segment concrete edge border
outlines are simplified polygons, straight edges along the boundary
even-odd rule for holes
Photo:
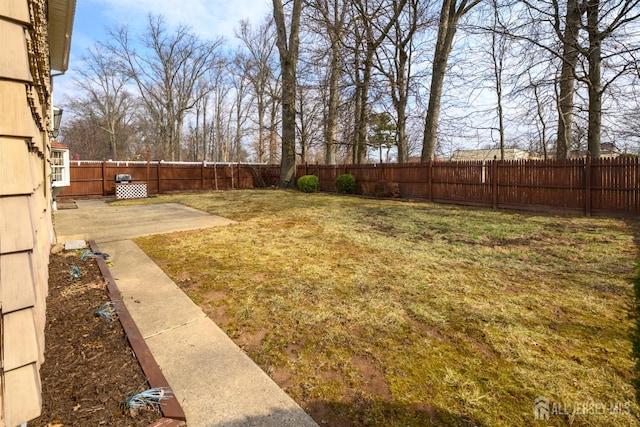
[[[151,387],[163,387],[170,388],[168,383],[138,328],[125,305],[124,305],[120,291],[104,259],[100,257],[96,257],[97,264],[106,282],[110,298],[115,304],[119,320],[124,330],[128,340],[143,371],[146,376]],[[161,402],[161,410],[163,418],[155,422],[150,426],[158,427],[162,426],[173,427],[184,425],[186,418],[182,407],[173,393],[171,398]],[[98,245],[93,239],[88,242],[92,252],[97,253],[101,252]]]

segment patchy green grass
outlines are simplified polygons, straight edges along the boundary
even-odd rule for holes
[[[578,415],[551,415],[548,425],[634,426],[639,422],[634,383],[637,375],[632,350],[635,322],[635,302],[631,278],[638,253],[633,238],[637,222],[613,219],[519,213],[431,204],[385,201],[285,191],[257,190],[164,196],[147,202],[178,202],[241,222],[232,226],[141,238],[136,242],[279,384],[320,422],[333,426],[353,425],[372,426],[481,425],[492,426],[538,425],[533,416],[533,400],[540,395],[570,412],[576,406],[604,414]],[[609,406],[617,404],[624,414],[610,414]]]

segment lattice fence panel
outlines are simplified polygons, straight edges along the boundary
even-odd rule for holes
[[[128,199],[147,198],[147,183],[139,183],[137,184],[116,184],[116,199]]]

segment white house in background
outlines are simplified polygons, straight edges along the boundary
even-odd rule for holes
[[[500,160],[501,158],[501,153],[500,149],[479,149],[475,150],[456,150],[450,160],[453,161],[486,161],[495,159]],[[539,159],[539,154],[528,151],[515,148],[504,148],[504,160],[530,160]]]
[[[620,154],[616,147],[614,143],[610,142],[605,143],[601,143],[601,149],[600,158],[617,158]],[[573,150],[569,151],[568,156],[566,156],[570,159],[583,158],[589,156],[589,151],[585,149],[580,150]]]

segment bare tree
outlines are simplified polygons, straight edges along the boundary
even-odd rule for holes
[[[323,104],[317,95],[317,91],[314,86],[305,84],[302,82],[298,84],[298,114],[297,127],[299,138],[299,150],[298,154],[302,163],[309,162],[311,150],[325,140],[321,135],[323,130],[322,119],[322,110]],[[309,65],[306,69],[312,69]]]
[[[539,38],[541,31],[535,31],[528,27],[529,31],[515,35],[556,56],[562,63],[559,81],[558,108],[558,133],[556,154],[559,159],[567,156],[569,144],[575,136],[574,116],[577,112],[573,101],[576,94],[576,82],[582,82],[587,86],[589,119],[588,124],[588,148],[590,156],[599,157],[602,128],[602,98],[604,93],[620,77],[635,70],[638,62],[634,55],[639,50],[633,36],[629,37],[628,26],[640,17],[639,0],[604,2],[597,0],[574,0],[541,2],[523,1],[532,16],[538,17],[534,25],[550,23],[561,45],[561,49],[557,49],[553,43],[549,44]],[[602,68],[603,58],[608,64],[607,76],[603,77]],[[610,41],[607,52],[603,54],[603,45],[605,41]],[[586,32],[586,45],[585,38],[580,32]]]
[[[113,58],[98,51],[95,47],[91,47],[83,60],[85,67],[78,69],[79,77],[74,84],[80,89],[82,98],[73,100],[69,105],[78,114],[95,118],[96,126],[108,135],[110,153],[109,157],[113,159],[119,159],[118,147],[125,149],[126,139],[124,134],[119,131],[132,119],[133,101],[131,94],[126,89],[128,78],[112,67]]]
[[[238,58],[236,62],[243,71],[251,86],[254,94],[257,115],[256,119],[258,130],[256,146],[256,156],[258,162],[265,162],[267,155],[265,144],[266,117],[271,100],[269,96],[270,85],[276,77],[273,63],[275,50],[273,18],[268,18],[258,28],[254,29],[249,21],[241,21],[236,35],[243,43],[246,53]]]
[[[209,124],[208,117],[210,96],[209,95],[212,89],[207,79],[202,78],[196,85],[197,100],[194,105],[193,112],[195,116],[195,121],[190,127],[189,140],[190,138],[189,151],[189,155],[192,161],[206,160],[209,152],[209,140],[208,136]]]
[[[419,20],[425,15],[425,8],[420,7],[421,2],[417,0],[409,0],[406,4],[404,10],[401,10],[388,37],[391,45],[390,49],[382,49],[377,53],[379,71],[387,77],[392,102],[396,112],[397,122],[397,134],[396,141],[398,153],[398,162],[403,163],[408,161],[407,116],[407,109],[411,87],[414,35],[424,23]],[[400,8],[400,3],[396,0],[392,1],[394,9]]]
[[[80,159],[103,159],[112,158],[109,146],[109,141],[108,134],[101,130],[99,122],[96,116],[82,113],[76,113],[71,117],[64,120],[59,137],[62,142],[69,147],[71,157],[77,157]],[[73,113],[73,109],[67,105],[66,107]]]
[[[433,58],[431,84],[430,87],[429,100],[425,122],[424,134],[422,152],[422,161],[427,161],[433,158],[435,150],[437,133],[438,122],[440,113],[442,93],[449,56],[451,52],[454,38],[460,18],[466,14],[474,7],[479,4],[482,0],[443,0],[440,16],[436,44]]]
[[[490,56],[493,67],[494,86],[496,95],[496,109],[498,120],[499,141],[500,153],[500,160],[504,160],[505,156],[504,152],[505,148],[505,130],[504,117],[503,98],[504,94],[503,89],[503,83],[504,65],[507,46],[507,42],[505,30],[500,24],[499,14],[500,12],[497,0],[493,0],[492,5],[493,11],[493,25],[494,29],[491,33],[491,49]]]
[[[341,68],[343,57],[343,51],[344,35],[349,24],[348,19],[348,0],[310,0],[309,4],[317,13],[312,15],[326,34],[330,43],[330,62],[328,70],[328,97],[325,118],[325,164],[336,164],[336,153],[338,129],[338,121],[340,94],[339,82],[343,72]]]
[[[293,187],[295,183],[295,175],[296,159],[295,155],[296,135],[296,74],[299,51],[300,20],[302,7],[302,0],[292,0],[289,31],[287,35],[287,27],[283,5],[281,0],[273,0],[274,18],[277,30],[277,44],[280,58],[282,81],[282,143],[281,158],[280,187]]]
[[[233,146],[234,160],[239,161],[243,158],[242,140],[243,140],[245,124],[249,117],[249,111],[252,102],[248,97],[248,76],[242,70],[241,64],[244,56],[238,52],[235,56],[232,62],[231,70],[240,70],[240,72],[235,72],[231,71],[234,96],[235,128]]]
[[[539,147],[542,151],[543,157],[546,161],[548,158],[548,142],[549,134],[546,110],[546,105],[551,104],[550,100],[545,101],[544,98],[542,85],[538,82],[536,82],[532,79],[530,74],[528,74],[529,80],[529,86],[533,94],[533,98],[535,103],[535,125],[538,135]]]
[[[269,83],[267,91],[268,99],[267,107],[269,118],[268,124],[264,130],[266,134],[266,140],[267,144],[266,151],[266,161],[270,164],[277,164],[280,160],[280,155],[278,152],[281,143],[282,137],[279,131],[282,121],[281,95],[282,87],[281,79],[272,79]]]
[[[228,112],[231,108],[227,108],[226,100],[231,88],[227,84],[226,73],[216,73],[212,78],[213,91],[212,92],[213,109],[212,132],[212,142],[213,144],[212,157],[214,161],[228,162],[230,155],[230,136],[228,130]]]
[[[369,110],[369,93],[372,77],[372,70],[378,49],[396,23],[408,0],[394,1],[390,3],[386,0],[382,0],[372,4],[367,0],[355,0],[354,5],[358,14],[357,26],[361,29],[355,39],[357,45],[356,54],[361,57],[358,61],[360,65],[355,67],[356,79],[356,106],[357,110],[355,115],[356,121],[354,128],[355,139],[353,145],[353,157],[354,163],[362,163],[366,157],[367,145],[367,129]]]
[[[638,62],[634,57],[619,64],[613,75],[603,84],[602,79],[603,43],[607,39],[613,37],[617,32],[640,18],[640,0],[605,2],[598,0],[585,0],[586,20],[585,28],[588,35],[588,49],[581,49],[588,62],[588,72],[585,81],[588,87],[589,97],[589,119],[587,143],[589,155],[599,159],[601,148],[602,118],[602,97],[607,88],[617,79],[628,72],[637,70]],[[617,40],[613,47],[613,51],[604,57],[612,62],[617,58],[640,51],[636,41],[632,46],[628,46],[621,40]]]
[[[213,67],[217,49],[222,43],[221,38],[212,42],[199,40],[186,25],[181,25],[171,32],[167,29],[164,19],[160,16],[149,16],[146,32],[140,39],[142,49],[137,49],[132,45],[127,27],[110,31],[112,42],[102,46],[116,58],[115,64],[123,74],[135,82],[148,112],[155,120],[162,146],[162,152],[172,160],[180,160],[182,156],[181,136],[183,123],[187,113],[195,104],[199,98],[195,90],[197,82]]]
[[[562,63],[560,78],[558,83],[559,87],[558,108],[558,121],[556,151],[556,158],[567,159],[568,149],[570,144],[573,121],[574,99],[576,74],[576,67],[578,59],[578,41],[581,17],[582,14],[578,0],[566,0],[566,13],[564,21],[564,31],[562,27],[562,21],[560,15],[560,6],[558,0],[553,0],[553,17],[554,29],[562,44],[562,53],[561,57]]]

